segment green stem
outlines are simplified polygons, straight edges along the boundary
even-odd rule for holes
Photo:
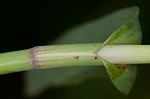
[[[17,51],[5,53],[0,54],[0,74],[2,74],[14,72],[22,71],[31,69],[30,55],[29,50],[20,50],[22,51]]]
[[[76,44],[60,45],[42,46],[35,47],[30,49],[19,51],[10,52],[6,53],[0,54],[0,74],[3,74],[8,73],[21,71],[33,69],[39,69],[52,68],[59,67],[78,66],[92,66],[90,65],[99,66],[103,66],[103,65],[100,59],[96,54],[95,51],[99,49],[99,48],[102,44],[95,43],[93,44]]]
[[[3,74],[8,73],[21,71],[35,69],[39,69],[52,68],[59,67],[78,66],[103,66],[101,59],[102,58],[114,64],[139,64],[150,63],[150,46],[148,45],[108,45],[99,50],[100,49],[99,48],[103,45],[98,43],[95,43],[91,44],[77,44],[61,45],[41,46],[40,46],[25,50],[11,52],[5,53],[0,54],[0,74]],[[98,49],[99,51],[97,52]]]
[[[97,65],[95,66],[103,65],[100,59],[96,54],[95,52],[101,45],[102,44],[98,44],[94,43],[96,44],[76,44],[60,45],[42,46],[36,47],[31,49],[32,57],[32,64],[33,68],[39,69],[48,68],[60,67],[77,66],[86,66]]]

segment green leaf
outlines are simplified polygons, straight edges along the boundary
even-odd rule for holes
[[[127,44],[127,45],[131,44],[132,45],[137,44],[135,45],[140,44],[141,44],[142,36],[141,30],[138,17],[139,15],[139,9],[137,7],[133,7],[135,8],[129,9],[134,12],[133,17],[132,15],[130,20],[128,20],[128,22],[123,25],[118,29],[104,42],[103,46],[108,45],[122,45],[120,44],[125,45]]]
[[[128,8],[121,10],[108,14],[108,15],[101,18],[98,18],[94,20],[89,20],[89,21],[78,26],[72,28],[68,30],[59,37],[53,42],[53,44],[74,43],[89,43],[104,42],[111,34],[112,33],[129,20],[135,13],[135,11],[131,9],[134,9],[132,8]],[[77,67],[61,68],[49,69],[45,70],[29,71],[25,73],[25,81],[26,87],[25,85],[26,90],[25,90],[27,95],[36,95],[47,89],[52,86],[70,85],[74,83],[75,82],[80,82],[88,78],[89,78],[89,76],[101,78],[106,76],[104,68],[91,66],[92,67]]]
[[[128,65],[114,65],[111,63],[107,61],[102,59],[102,63],[103,61],[105,68],[106,66],[107,72],[109,75],[112,82],[117,89],[121,92],[127,95],[127,93],[128,95],[134,83],[136,76],[137,70],[136,66]]]
[[[141,43],[142,35],[138,18],[139,10],[137,7],[130,9],[133,10],[135,14],[134,14],[128,22],[123,25],[108,38],[104,43],[102,47],[104,47],[106,45],[126,45],[126,44],[130,45],[139,44]],[[136,66],[128,65],[114,65],[111,63],[107,61],[102,59],[104,61],[102,61],[112,82],[119,91],[125,94],[129,94],[130,91],[134,83],[136,75]],[[130,68],[127,68],[128,67]],[[118,69],[119,68],[121,69]],[[125,69],[122,69],[123,68]]]

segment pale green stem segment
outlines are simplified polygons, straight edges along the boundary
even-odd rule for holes
[[[95,52],[102,44],[94,43],[96,44],[76,44],[60,45],[42,46],[36,47],[31,49],[32,59],[32,67],[36,69],[52,68],[56,67],[60,67],[77,66],[89,66],[93,65],[97,66],[101,65],[102,67],[103,65],[101,61],[100,56],[99,58]]]
[[[102,44],[96,43],[92,43],[94,44],[77,44],[61,45],[41,46],[40,46],[25,50],[11,52],[5,53],[0,54],[0,74],[4,74],[14,72],[29,70],[34,69],[39,69],[52,68],[59,67],[78,66],[103,66],[101,59],[102,58],[112,63],[113,64],[141,64],[150,63],[150,46],[148,45],[108,45],[104,46],[101,50],[97,52],[97,51]]]
[[[112,63],[113,64],[149,64],[150,62],[150,45],[107,45],[99,51],[98,54],[100,57]]]

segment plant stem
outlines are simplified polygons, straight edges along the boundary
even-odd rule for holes
[[[103,65],[100,59],[96,56],[95,52],[102,44],[95,43],[93,44],[76,44],[60,45],[42,46],[35,47],[30,49],[19,51],[10,52],[6,53],[0,54],[0,74],[3,74],[8,73],[21,71],[33,69],[39,69],[52,68],[59,67],[78,66],[92,66],[90,65],[99,66],[103,66]]]
[[[99,51],[98,54],[102,58],[114,64],[146,64],[150,63],[150,45],[108,45],[106,46]]]
[[[0,74],[2,74],[14,72],[22,71],[31,69],[30,55],[29,50],[20,50],[22,51],[17,51],[5,53],[0,54]]]
[[[49,68],[60,67],[77,66],[84,66],[99,65],[103,65],[100,59],[96,54],[95,51],[103,44],[98,44],[94,43],[96,44],[76,44],[60,45],[42,46],[36,47],[31,49],[32,59],[32,64],[33,68],[38,69]]]
[[[96,52],[102,45],[102,43],[95,43],[91,44],[77,44],[61,45],[41,46],[40,46],[25,50],[11,52],[5,53],[0,54],[0,74],[3,74],[8,73],[21,71],[33,69],[39,69],[52,68],[59,67],[78,66],[103,66],[101,59],[102,58],[114,64],[141,64],[150,63],[150,46],[148,45],[108,45],[103,47],[100,51]]]

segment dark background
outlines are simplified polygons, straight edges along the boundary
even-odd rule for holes
[[[0,16],[0,51],[1,53],[11,51],[25,49],[40,45],[44,45],[58,37],[62,33],[70,27],[77,25],[85,21],[94,19],[94,18],[102,16],[108,13],[117,9],[123,8],[125,7],[137,5],[140,9],[140,21],[143,33],[143,44],[150,44],[149,36],[150,28],[150,1],[148,0],[102,0],[84,0],[86,1],[78,0],[73,1],[69,0],[56,0],[47,2],[41,1],[33,1],[35,2],[28,1],[24,1],[20,0],[22,1],[16,2],[13,1],[9,2],[1,3]],[[25,98],[22,93],[22,86],[24,85],[23,76],[23,72],[18,72],[20,73],[15,73],[3,75],[0,76],[0,99],[2,97],[6,99],[23,99]],[[61,89],[53,89],[52,97],[58,97],[56,93],[60,93],[60,95],[63,89],[59,88]],[[44,96],[41,96],[40,99],[44,99]],[[145,66],[146,69],[149,66]],[[145,74],[146,76],[145,78],[149,76]]]

